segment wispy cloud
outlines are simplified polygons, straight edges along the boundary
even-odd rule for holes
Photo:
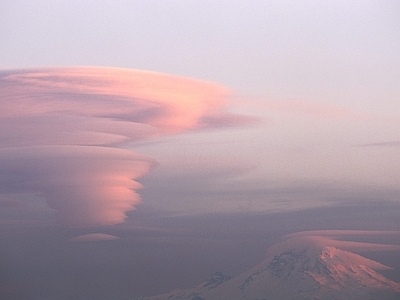
[[[71,239],[70,238],[70,242],[90,242],[109,241],[117,240],[120,238],[119,237],[107,234],[97,233],[93,233],[91,234],[86,234],[75,237]]]
[[[373,243],[357,241],[355,240],[362,238],[368,238],[370,239],[382,237],[388,237],[397,240],[400,236],[400,231],[377,231],[355,230],[315,230],[311,231],[304,231],[291,234],[284,236],[284,239],[288,239],[302,237],[310,237],[319,239],[325,243],[345,250],[366,252],[381,251],[400,251],[400,245],[381,243]],[[347,239],[351,239],[353,241],[345,240]]]
[[[45,198],[49,206],[56,209],[59,222],[68,226],[87,226],[116,224],[124,221],[126,213],[141,201],[136,191],[142,187],[136,180],[145,175],[157,164],[153,159],[141,156],[119,146],[144,139],[207,127],[216,127],[244,123],[245,119],[230,114],[225,111],[231,92],[226,88],[213,83],[181,77],[145,71],[94,67],[75,67],[71,68],[49,68],[29,70],[0,71],[0,89],[2,97],[2,108],[0,112],[0,199],[12,199],[21,193],[38,195]]]
[[[364,116],[362,114],[352,110],[348,108],[326,103],[317,102],[303,99],[262,99],[253,99],[253,105],[256,107],[273,112],[277,112],[295,115],[302,115],[320,118],[329,119],[334,119],[348,117],[357,118],[361,118]]]
[[[359,147],[400,147],[400,140],[394,140],[396,141],[379,142],[369,143],[357,145]]]

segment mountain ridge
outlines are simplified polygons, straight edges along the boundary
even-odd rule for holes
[[[219,272],[215,273],[206,281],[189,289],[180,289],[161,295],[140,299],[151,300],[239,300],[245,299],[254,300],[266,300],[279,299],[283,300],[304,299],[368,300],[377,299],[393,300],[400,299],[400,284],[384,277],[378,270],[390,269],[390,267],[357,254],[330,245],[330,239],[318,236],[301,236],[289,238],[268,248],[266,259],[247,271],[235,277],[229,277]]]

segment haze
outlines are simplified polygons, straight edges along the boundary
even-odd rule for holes
[[[0,204],[0,299],[132,299],[194,286],[218,271],[234,276],[246,271],[264,259],[266,249],[284,236],[301,231],[324,231],[323,237],[346,241],[337,244],[392,268],[381,273],[400,283],[399,229],[400,201],[400,91],[397,84],[400,73],[400,4],[395,1],[200,1],[90,1],[68,2],[36,1],[3,1],[0,16]]]

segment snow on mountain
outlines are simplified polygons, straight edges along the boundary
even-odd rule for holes
[[[265,300],[330,299],[345,300],[349,299],[356,300],[366,299],[395,300],[400,300],[400,284],[386,278],[376,271],[391,268],[380,263],[351,252],[339,249],[330,245],[330,239],[316,236],[301,236],[288,239],[267,249],[267,258],[262,262],[248,271],[233,278],[226,276],[219,272],[214,274],[206,281],[190,289],[179,289],[163,295],[145,298],[147,300],[176,300],[180,299],[195,300]]]

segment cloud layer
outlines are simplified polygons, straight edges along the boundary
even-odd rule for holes
[[[400,231],[376,231],[354,230],[316,230],[312,231],[308,231],[298,232],[286,235],[282,238],[286,240],[293,238],[306,237],[318,240],[326,244],[346,250],[351,251],[362,251],[366,252],[381,251],[400,251],[400,245],[395,244],[375,243],[345,240],[350,238],[353,240],[361,239],[367,237],[371,238],[388,237],[397,240],[400,235]]]
[[[0,113],[0,199],[17,199],[19,194],[38,195],[45,198],[49,206],[57,211],[58,221],[67,226],[88,226],[118,224],[124,221],[126,213],[141,201],[136,191],[142,187],[135,180],[147,174],[156,163],[153,159],[144,157],[122,147],[128,143],[157,136],[168,135],[208,127],[223,126],[242,123],[245,119],[225,113],[231,91],[216,84],[187,78],[145,71],[94,67],[75,67],[71,68],[50,68],[30,70],[0,71],[0,89],[2,97],[2,109]]]

